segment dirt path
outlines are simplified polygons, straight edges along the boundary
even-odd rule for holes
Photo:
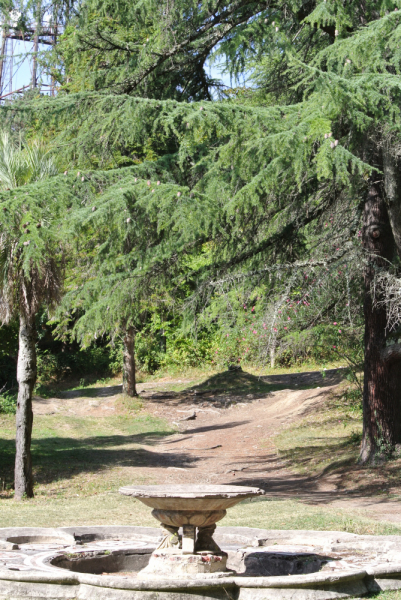
[[[236,389],[235,382],[230,391],[212,387],[221,384],[221,380],[212,378],[208,385],[191,387],[178,394],[164,389],[177,381],[141,384],[138,388],[145,405],[146,412],[165,419],[177,428],[178,432],[150,445],[142,444],[143,460],[139,466],[133,467],[136,476],[150,477],[159,483],[210,483],[254,485],[264,488],[268,494],[277,498],[295,498],[308,503],[329,505],[358,512],[367,517],[401,523],[401,504],[398,500],[398,489],[393,499],[375,494],[339,490],[338,478],[332,475],[310,478],[292,473],[279,458],[272,439],[280,430],[317,409],[341,380],[341,372],[332,370],[323,378],[319,372],[259,378],[259,389],[249,374],[235,374],[241,388],[241,394]],[[82,391],[63,392],[63,398],[35,399],[34,414],[73,414],[97,417],[117,413],[121,386],[115,386]],[[271,388],[284,388],[273,391],[266,391]]]

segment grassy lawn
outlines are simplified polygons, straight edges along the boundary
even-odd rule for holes
[[[325,402],[302,419],[280,432],[274,439],[280,458],[285,461],[291,470],[299,473],[320,476],[328,476],[335,478],[338,489],[368,496],[376,495],[385,497],[399,498],[401,483],[401,457],[399,452],[390,457],[385,463],[374,466],[359,466],[358,461],[362,431],[362,413],[358,403],[344,395],[345,385]]]
[[[216,394],[227,393],[235,395],[244,395],[249,393],[254,394],[266,394],[279,388],[281,386],[266,382],[258,376],[247,371],[223,371],[225,372],[216,373],[209,375],[206,379],[204,376],[192,382],[190,389],[199,392],[207,392]],[[170,387],[177,391],[188,389],[188,383],[178,383]]]
[[[362,416],[358,408],[342,402],[336,397],[331,397],[320,409],[316,409],[301,420],[287,428],[275,437],[274,441],[279,451],[280,457],[287,460],[293,469],[302,474],[308,473],[314,475],[330,470],[354,464],[358,457],[362,431]]]
[[[157,522],[151,515],[151,509],[134,499],[119,495],[117,490],[121,482],[109,492],[87,494],[76,497],[57,497],[37,496],[32,500],[17,503],[11,498],[1,500],[0,527],[21,526],[32,526],[51,527],[77,525],[125,525],[158,526]],[[401,529],[391,524],[366,519],[359,515],[354,515],[344,511],[329,509],[307,505],[296,501],[260,499],[252,502],[244,502],[229,510],[226,517],[219,524],[223,526],[244,526],[271,529],[306,529],[346,531],[350,533],[384,535],[401,534]]]
[[[135,467],[146,466],[149,462],[150,448],[161,438],[172,433],[173,429],[163,420],[144,413],[137,414],[128,413],[109,417],[87,417],[52,415],[36,415],[34,422],[32,446],[36,503],[42,498],[44,502],[57,498],[67,499],[83,496],[90,497],[117,489],[121,485],[132,483],[154,483],[150,467],[147,477],[134,475]],[[0,498],[5,499],[11,495],[11,486],[13,479],[14,455],[15,416],[0,415],[0,455],[2,459],[0,465],[0,477],[6,489],[0,493]],[[3,500],[2,516],[5,509]]]
[[[299,368],[285,369],[264,369],[262,373],[258,369],[247,368],[240,371],[228,371],[204,373],[200,374],[193,370],[191,379],[183,377],[172,382],[162,379],[158,381],[158,391],[169,390],[180,393],[196,393],[219,396],[220,395],[241,396],[256,395],[263,396],[275,391],[291,389],[295,391],[318,388],[338,384],[342,380],[344,371],[340,370],[319,369],[315,365],[306,371]],[[336,369],[337,365],[331,365],[329,369]]]
[[[33,450],[35,498],[18,503],[13,500],[12,486],[14,454],[15,416],[0,415],[0,527],[20,526],[119,525],[157,526],[150,509],[136,500],[118,494],[118,487],[129,484],[155,484],[158,480],[151,466],[163,466],[163,457],[158,454],[157,442],[174,431],[167,421],[145,413],[146,401],[128,401],[121,398],[118,402],[121,414],[105,417],[46,415],[36,415],[34,423]],[[351,473],[357,456],[360,438],[360,414],[355,406],[333,396],[322,408],[282,431],[275,441],[281,456],[295,471],[315,474],[341,470]],[[244,502],[229,510],[227,515],[219,524],[223,526],[243,526],[271,529],[305,529],[346,531],[351,533],[380,535],[401,534],[401,527],[365,518],[360,513],[303,503],[298,500],[280,500],[267,497]],[[181,391],[189,389],[234,395],[263,394],[283,386],[259,379],[259,373],[198,373],[191,373],[192,379],[181,375],[182,381],[154,380],[162,384],[158,389]],[[95,396],[96,388],[106,385],[117,385],[119,381],[111,380],[77,386],[85,397]],[[381,600],[401,600],[401,591],[379,593],[373,596]],[[380,469],[384,477],[396,477],[396,460]],[[364,469],[363,482],[371,476],[377,479],[377,469]],[[358,473],[354,472],[348,478],[353,486],[358,480]],[[55,390],[49,389],[47,395],[52,396]],[[64,389],[59,389],[60,398]],[[277,370],[270,375],[279,374]]]
[[[105,417],[86,417],[75,415],[35,415],[32,445],[36,502],[43,498],[45,502],[57,498],[62,499],[96,495],[115,490],[121,485],[129,483],[155,483],[149,458],[157,462],[157,450],[151,451],[157,441],[174,431],[166,421],[145,412],[146,401],[123,399],[121,395],[117,405],[121,414]],[[242,371],[217,373],[191,370],[190,375],[195,379],[189,380],[182,374],[182,380],[170,381],[162,377],[155,381],[166,389],[178,391],[190,390],[233,396],[264,395],[273,390],[288,386],[287,382],[266,381],[258,375]],[[15,417],[11,415],[0,414],[0,498],[7,499],[12,495],[14,456]],[[45,390],[45,396],[62,398],[73,391],[84,398],[95,397],[99,387],[106,385],[116,386],[120,381],[113,379],[94,382],[90,385],[83,383],[67,390],[57,386]],[[275,375],[280,374],[277,369]]]
[[[326,364],[319,364],[313,361],[306,362],[289,366],[276,366],[271,369],[268,365],[258,366],[244,362],[241,365],[243,370],[256,376],[280,375],[284,374],[301,373],[309,371],[322,371],[325,369],[333,369],[346,367],[346,361],[342,360],[332,361]],[[146,382],[166,380],[173,378],[178,379],[188,379],[199,382],[224,370],[224,367],[219,369],[210,365],[204,365],[201,367],[186,367],[178,366],[174,369],[171,365],[167,371],[160,370],[152,375],[140,373],[139,372],[137,382],[148,381]]]
[[[119,400],[121,414],[105,417],[66,415],[36,415],[32,441],[35,487],[35,498],[21,503],[14,502],[12,489],[14,454],[15,416],[0,414],[0,527],[29,525],[34,526],[59,526],[93,524],[157,525],[148,508],[137,501],[118,494],[118,487],[129,484],[154,484],[158,482],[154,467],[163,467],[163,455],[158,451],[157,442],[174,431],[166,421],[145,412],[146,402]],[[360,415],[354,405],[332,398],[323,408],[281,432],[276,441],[281,455],[294,470],[317,473],[354,464],[358,449],[360,430]],[[272,529],[297,529],[336,530],[362,534],[401,534],[401,528],[389,523],[366,519],[363,515],[323,506],[302,503],[295,498],[290,500],[271,499],[267,497],[243,503],[229,510],[221,525],[254,527]],[[221,390],[232,395],[266,393],[275,388],[274,384],[259,379],[257,373],[193,373],[190,381],[181,375],[182,381],[171,382],[160,379],[166,389]],[[90,390],[99,387],[99,383],[79,387],[85,396],[90,396]],[[178,454],[176,460],[178,466],[183,458]],[[116,385],[118,381],[112,380],[106,384]]]
[[[6,479],[7,489],[0,493],[0,527],[29,525],[34,526],[55,526],[103,524],[139,525],[156,526],[156,522],[152,517],[149,509],[137,501],[118,494],[118,488],[122,485],[133,484],[155,484],[158,480],[152,472],[152,464],[159,459],[156,442],[173,431],[167,422],[143,412],[107,417],[88,417],[49,415],[35,417],[33,444],[33,456],[35,479],[35,499],[16,504],[12,497],[11,483],[13,475],[15,421],[13,416],[3,415],[0,419],[0,454],[2,458],[0,476],[2,480]],[[401,529],[389,524],[366,519],[361,515],[348,513],[340,510],[304,504],[296,500],[273,500],[264,498],[240,504],[230,510],[220,525],[281,529],[298,529],[337,530],[363,534],[401,534]]]

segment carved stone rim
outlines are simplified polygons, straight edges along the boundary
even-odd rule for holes
[[[264,490],[253,487],[222,485],[150,485],[148,486],[124,486],[118,490],[121,494],[139,498],[157,498],[198,499],[211,498],[215,499],[224,498],[245,498],[264,495]]]

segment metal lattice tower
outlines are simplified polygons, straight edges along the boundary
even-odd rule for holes
[[[38,83],[38,53],[40,45],[54,46],[61,31],[61,27],[57,22],[57,18],[44,18],[44,10],[38,10],[40,17],[24,24],[23,29],[19,25],[20,12],[12,11],[7,17],[2,19],[1,28],[0,71],[0,101],[9,96],[23,92],[30,88],[42,87],[47,88],[47,92],[54,96],[55,90],[54,80],[49,84]],[[29,65],[30,73],[30,80],[27,84],[15,89],[16,74],[22,64]],[[19,61],[15,60],[15,50],[18,42],[23,42],[26,47],[26,57]]]

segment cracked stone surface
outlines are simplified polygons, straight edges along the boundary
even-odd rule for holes
[[[18,600],[29,597],[53,600],[104,600],[152,600],[153,591],[157,589],[157,600],[196,600],[200,599],[227,600],[284,600],[295,597],[299,600],[330,600],[362,595],[373,591],[401,588],[401,536],[362,536],[340,532],[282,531],[255,529],[243,527],[221,527],[216,530],[216,540],[228,555],[227,567],[237,573],[212,580],[198,575],[194,578],[145,580],[138,577],[138,572],[149,559],[159,539],[160,533],[157,528],[115,527],[74,527],[56,529],[36,528],[16,528],[0,529],[0,598]],[[140,569],[126,568],[134,558]]]

